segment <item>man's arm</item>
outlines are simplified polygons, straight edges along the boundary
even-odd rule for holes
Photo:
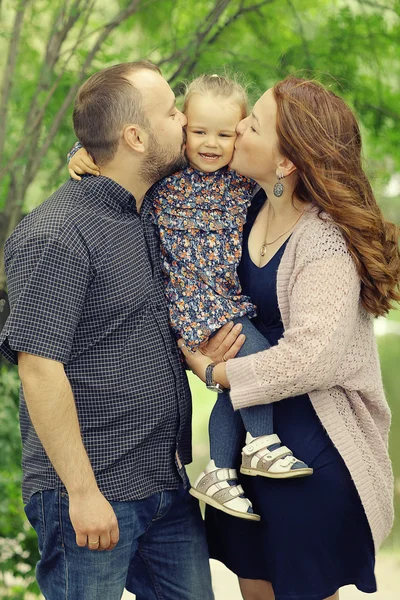
[[[92,549],[112,549],[117,544],[119,537],[118,523],[113,509],[98,488],[94,474],[82,440],[73,393],[62,363],[30,354],[19,352],[18,357],[19,374],[22,382],[26,402],[31,420],[39,438],[50,460],[68,492],[70,508],[70,518],[76,534],[76,540],[78,547],[87,545]]]

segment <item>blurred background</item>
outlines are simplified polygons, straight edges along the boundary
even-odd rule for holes
[[[72,104],[80,84],[96,70],[120,62],[147,58],[159,65],[178,97],[182,91],[182,82],[202,73],[237,73],[248,86],[250,98],[254,100],[276,81],[290,73],[317,78],[345,98],[357,113],[363,131],[365,166],[379,202],[387,218],[400,224],[400,0],[51,0],[0,0],[0,329],[7,314],[3,260],[3,243],[21,218],[44,200],[67,179],[66,154],[75,141],[71,120]],[[0,368],[0,598],[24,599],[37,597],[38,591],[34,578],[34,566],[37,559],[36,538],[25,519],[20,494],[20,444],[18,424],[18,381],[16,369],[2,362]],[[393,311],[388,318],[375,321],[386,393],[394,415],[390,447],[396,478],[396,513],[400,516],[400,408],[398,400],[400,381],[400,312]],[[378,599],[389,600],[400,597],[400,525],[398,517],[393,531],[378,557]],[[198,471],[208,456],[207,421],[215,397],[204,391],[204,385],[191,379],[194,405],[194,463],[189,469],[190,476]],[[240,598],[234,583],[227,572],[214,565],[216,600]]]

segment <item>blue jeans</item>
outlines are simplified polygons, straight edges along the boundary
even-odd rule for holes
[[[229,396],[229,392],[219,394],[211,414],[209,423],[210,455],[215,462],[216,466],[234,468],[241,450],[245,442],[245,431],[249,432],[252,436],[256,437],[273,433],[273,408],[271,404],[260,405],[234,411]],[[241,323],[243,327],[242,331],[246,336],[246,340],[236,357],[247,356],[262,351],[270,347],[269,341],[257,330],[248,317],[244,316],[234,320],[235,324]]]
[[[76,546],[75,532],[70,521],[68,495],[57,490],[44,491],[34,494],[25,508],[26,515],[37,533],[41,557],[36,568],[37,581],[46,600],[120,600],[125,587],[136,595],[137,600],[213,600],[208,552],[198,503],[182,486],[177,490],[159,492],[143,500],[126,502],[111,502],[118,520],[120,536],[117,546],[112,551],[94,551]]]

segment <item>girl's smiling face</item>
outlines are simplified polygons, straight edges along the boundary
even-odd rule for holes
[[[235,99],[216,96],[195,94],[190,99],[186,111],[186,116],[188,121],[187,128],[186,153],[192,168],[203,172],[210,173],[214,172],[229,164],[232,158],[236,137],[236,126],[243,116],[241,107]]]

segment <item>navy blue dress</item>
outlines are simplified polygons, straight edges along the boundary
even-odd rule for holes
[[[240,480],[247,495],[253,503],[254,511],[261,515],[261,522],[252,522],[233,517],[207,506],[206,513],[207,534],[211,557],[221,561],[241,578],[267,580],[273,584],[276,600],[322,600],[332,595],[342,586],[354,584],[363,592],[376,592],[376,583],[374,573],[375,557],[371,531],[359,497],[345,464],[329,438],[314,410],[307,394],[274,403],[274,431],[296,456],[314,469],[313,475],[305,478],[281,480],[241,475]],[[248,253],[248,238],[251,227],[265,198],[259,194],[253,200],[244,234],[242,259],[239,272],[244,294],[248,295],[257,306],[258,316],[252,321],[271,345],[275,345],[284,332],[277,300],[276,285],[277,270],[285,248],[286,242],[266,266],[259,268],[253,263]]]

